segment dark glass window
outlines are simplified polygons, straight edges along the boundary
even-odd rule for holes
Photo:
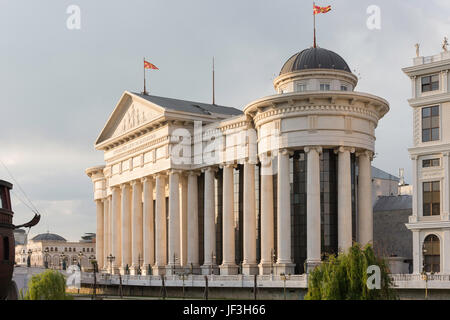
[[[434,167],[439,167],[440,165],[440,159],[438,158],[434,158],[436,159],[429,159],[423,160],[422,165],[423,163],[423,168]]]
[[[348,91],[348,87],[344,85],[341,86],[341,91]]]
[[[9,243],[9,239],[7,236],[3,238],[3,251],[4,255],[3,260],[9,260],[9,254],[10,250]]]
[[[439,115],[440,111],[439,110],[439,106],[435,106],[429,107],[422,108],[422,142],[434,141],[439,140],[439,130],[440,124],[439,126],[440,119]]]
[[[435,235],[430,235],[426,237],[423,245],[424,265],[424,272],[431,272],[436,273],[440,272],[440,243],[439,238]]]
[[[436,216],[440,215],[440,182],[438,181],[436,182],[427,182],[423,183],[423,216]]]
[[[422,92],[427,92],[432,91],[439,90],[439,75],[431,75],[433,76],[428,76],[422,77],[421,82],[422,80]]]

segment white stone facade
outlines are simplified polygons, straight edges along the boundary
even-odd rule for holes
[[[256,100],[240,110],[125,92],[120,100],[95,144],[96,149],[104,152],[105,164],[85,170],[94,183],[94,197],[97,204],[97,260],[106,272],[124,272],[129,265],[131,274],[170,274],[183,271],[194,273],[229,275],[238,274],[295,274],[300,260],[304,262],[307,269],[320,263],[322,258],[321,225],[329,222],[321,221],[322,206],[321,191],[323,153],[334,159],[336,166],[331,168],[339,178],[334,186],[335,224],[331,233],[337,242],[332,245],[341,250],[348,250],[354,240],[367,244],[373,239],[371,162],[375,147],[375,130],[379,121],[389,110],[389,104],[383,99],[369,94],[356,92],[357,77],[345,70],[308,69],[283,74],[274,81],[275,90],[278,94]],[[305,197],[302,201],[293,199],[297,178],[292,176],[294,158],[306,164],[305,187],[301,192]],[[305,210],[306,239],[300,240],[294,221],[298,218],[294,209]],[[308,83],[308,91],[296,91],[295,84],[303,81]],[[321,90],[314,84],[325,82],[333,84],[328,90]],[[300,257],[299,250],[304,250],[306,256]]]
[[[450,124],[448,120],[450,116],[450,85],[448,79],[448,74],[450,67],[450,53],[445,51],[437,55],[430,57],[418,57],[414,59],[414,65],[402,70],[411,78],[412,88],[412,98],[408,101],[414,112],[413,135],[413,147],[409,149],[410,155],[413,162],[413,213],[407,226],[413,233],[413,269],[416,274],[424,272],[422,271],[450,274],[450,222],[449,218],[450,202]],[[433,257],[431,257],[428,247],[424,241],[435,235],[439,241],[435,243]],[[434,84],[432,88],[428,87],[428,80],[434,78]],[[430,121],[434,134],[429,138]],[[433,108],[434,117],[430,119],[428,113]],[[427,191],[432,183],[432,195]]]

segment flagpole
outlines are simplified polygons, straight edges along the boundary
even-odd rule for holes
[[[146,81],[145,66],[145,56],[143,59],[143,65],[144,81],[144,87],[143,94],[145,95],[147,94],[146,87]]]
[[[213,59],[213,69],[212,73],[213,79],[213,103],[211,104],[215,105],[215,65],[214,56]]]
[[[313,2],[313,14],[314,30],[314,48],[316,48],[316,20],[315,15],[316,17],[315,10],[315,2]]]

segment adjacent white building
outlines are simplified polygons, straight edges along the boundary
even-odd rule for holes
[[[430,272],[450,274],[450,222],[449,218],[450,204],[450,158],[450,85],[449,80],[450,54],[444,44],[444,51],[434,56],[428,57],[420,56],[418,51],[412,66],[403,69],[404,73],[411,78],[412,88],[412,98],[408,101],[414,112],[413,129],[413,147],[409,149],[413,165],[413,212],[407,225],[413,234],[413,273]]]
[[[325,254],[347,250],[355,240],[365,244],[373,241],[372,181],[371,163],[375,148],[375,130],[379,121],[389,110],[389,104],[382,98],[355,90],[358,80],[344,60],[337,53],[321,48],[309,48],[294,55],[285,63],[279,75],[274,81],[275,95],[261,98],[240,109],[128,92],[123,94],[95,143],[95,148],[104,152],[105,164],[85,170],[94,183],[94,197],[97,204],[97,260],[106,272],[125,272],[130,265],[131,274],[171,274],[182,271],[207,274],[300,274],[319,264]]]

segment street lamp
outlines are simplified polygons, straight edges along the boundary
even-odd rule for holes
[[[115,258],[111,253],[108,257],[107,255],[107,261],[108,261],[110,265],[111,275],[113,272],[113,263],[115,259]]]
[[[47,270],[48,268],[48,261],[49,249],[47,246],[44,251],[44,266]]]
[[[78,254],[78,265],[81,272],[82,266],[82,259],[84,256],[84,254],[80,251]]]
[[[65,259],[66,261],[67,256],[63,253],[61,254],[60,255],[60,265],[62,270],[66,270]]]
[[[27,266],[27,267],[31,267],[31,261],[32,251],[30,248],[28,251]]]

